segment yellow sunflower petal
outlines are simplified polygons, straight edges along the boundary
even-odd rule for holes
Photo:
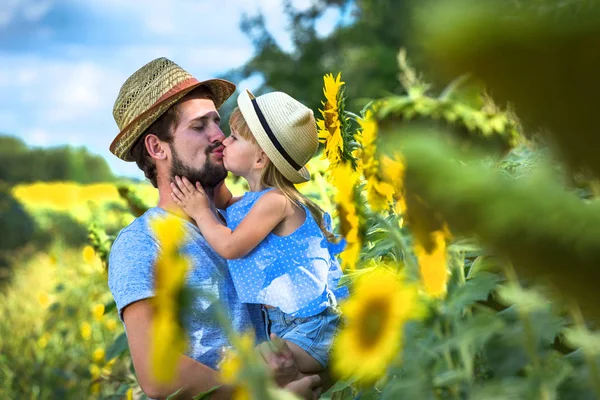
[[[340,378],[356,377],[361,384],[371,384],[383,376],[390,363],[399,355],[401,348],[403,326],[409,320],[419,317],[418,291],[415,285],[406,283],[403,277],[384,267],[380,267],[371,272],[361,276],[355,283],[351,298],[340,305],[347,321],[335,340],[332,351],[332,369]]]

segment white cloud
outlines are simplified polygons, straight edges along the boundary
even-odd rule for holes
[[[252,55],[252,49],[248,46],[237,46],[233,47],[225,46],[218,46],[199,46],[195,50],[178,54],[176,62],[180,63],[184,68],[203,72],[208,72],[214,74],[224,72],[228,69],[234,68],[243,65]],[[203,78],[201,75],[197,78]]]
[[[36,128],[34,129],[25,131],[22,135],[24,140],[28,145],[35,146],[45,146],[52,145],[51,136],[49,132],[40,128]]]
[[[15,15],[17,7],[19,3],[19,0],[5,0],[0,3],[0,28],[6,26],[11,22]]]
[[[32,22],[38,21],[48,13],[51,8],[53,4],[53,0],[40,0],[36,1],[25,1],[22,6],[22,10],[21,12],[25,20]]]
[[[58,65],[48,71],[58,79],[51,86],[48,94],[49,108],[44,113],[45,118],[52,122],[68,122],[85,118],[100,111],[111,110],[112,102],[123,80],[122,74],[107,67],[88,62],[84,62],[73,65]]]
[[[84,118],[110,107],[111,103],[126,75],[106,65],[102,65],[88,61],[75,62],[47,59],[43,57],[22,56],[4,56],[4,64],[0,66],[0,90],[16,94],[22,105],[31,114],[39,113],[39,117],[47,123],[61,122],[65,123]]]
[[[0,3],[0,28],[7,26],[16,18],[20,17],[26,21],[31,22],[36,22],[43,18],[49,11],[54,3],[54,0],[3,0]]]

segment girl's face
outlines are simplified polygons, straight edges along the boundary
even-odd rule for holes
[[[257,144],[238,135],[238,133],[231,127],[231,135],[225,139],[222,143],[225,147],[223,154],[223,162],[226,169],[239,176],[246,177],[256,166],[257,158],[261,150]]]

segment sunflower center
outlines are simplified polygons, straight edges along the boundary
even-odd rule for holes
[[[359,330],[359,340],[364,347],[370,347],[377,343],[385,329],[385,324],[390,317],[389,314],[389,304],[383,299],[377,299],[370,302],[372,303],[364,308],[363,315],[360,319],[363,323]]]
[[[338,212],[340,223],[340,231],[343,236],[346,237],[351,228],[351,226],[348,220],[348,213],[345,207],[338,205]]]

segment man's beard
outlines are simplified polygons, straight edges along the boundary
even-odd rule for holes
[[[171,168],[171,180],[176,176],[184,176],[193,184],[199,181],[205,190],[212,190],[227,177],[227,171],[222,164],[211,162],[210,157],[211,152],[218,147],[221,146],[221,143],[216,143],[205,148],[205,154],[206,156],[204,165],[198,169],[187,166],[186,167],[172,144],[170,144],[171,151],[173,158]]]

